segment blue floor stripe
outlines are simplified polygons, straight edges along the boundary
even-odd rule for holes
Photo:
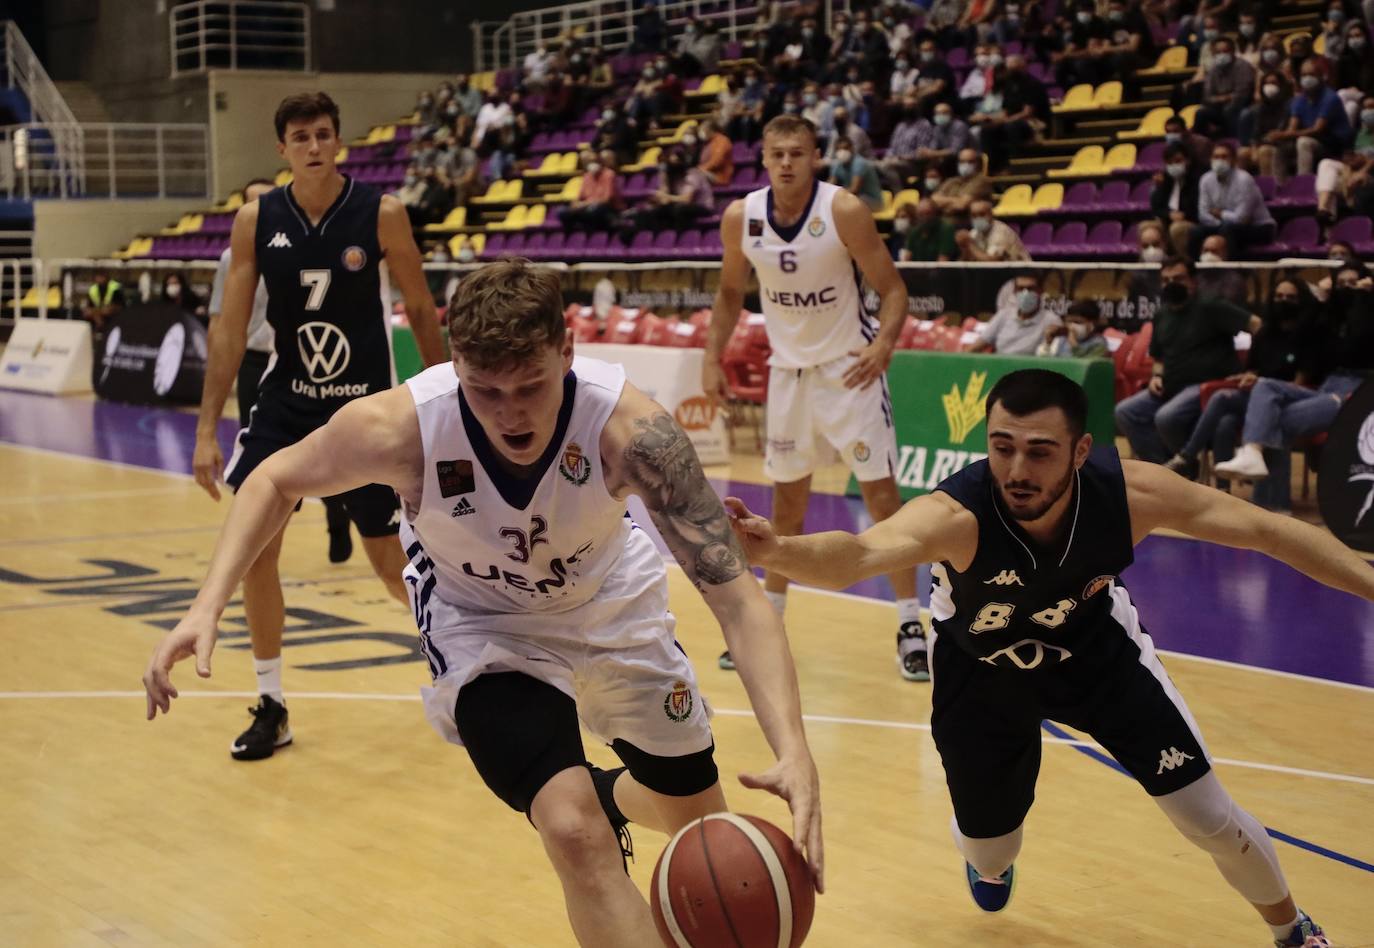
[[[1330,849],[1272,828],[1266,827],[1266,831],[1274,839],[1366,872],[1374,873],[1374,865],[1354,857]],[[1127,770],[1109,755],[1098,749],[1077,744],[1070,744],[1074,749],[1126,776],[1131,776]],[[1048,733],[1058,738],[1068,740],[1078,740],[1073,735],[1049,721],[1042,721],[1042,728]]]

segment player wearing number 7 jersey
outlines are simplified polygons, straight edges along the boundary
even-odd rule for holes
[[[1010,898],[1024,819],[1032,803],[1040,759],[1040,722],[1047,718],[1089,733],[1140,783],[1184,836],[1211,856],[1225,878],[1269,923],[1277,945],[1325,948],[1329,942],[1315,923],[1296,908],[1265,828],[1235,803],[1216,777],[1195,720],[1162,665],[1119,575],[1133,560],[1133,547],[1154,529],[1170,528],[1202,540],[1264,552],[1328,586],[1374,600],[1374,569],[1327,532],[1183,479],[1159,465],[1120,460],[1112,447],[1094,448],[1086,426],[1087,398],[1078,384],[1055,372],[1032,369],[1011,373],[998,382],[987,398],[988,458],[970,466],[858,536],[835,531],[806,537],[778,537],[769,523],[728,498],[735,528],[752,562],[804,582],[837,589],[882,572],[933,562],[932,733],[943,763],[954,808],[953,836],[967,863],[966,876],[976,904],[986,911],[1001,911]]]
[[[210,329],[207,372],[200,410],[193,467],[197,482],[216,500],[223,464],[215,429],[243,357],[253,298],[261,275],[267,291],[266,319],[274,331],[274,349],[260,383],[258,401],[243,425],[222,480],[236,490],[265,458],[319,429],[348,401],[391,388],[395,381],[390,342],[390,275],[400,287],[419,350],[427,366],[445,361],[435,313],[405,211],[400,202],[338,172],[339,109],[326,93],[301,93],[283,99],[274,117],[278,153],[288,161],[293,181],[243,205],[235,217],[222,311]],[[281,644],[285,610],[278,572],[282,533],[275,534],[243,578],[243,595],[261,697],[250,727],[231,744],[232,757],[243,760],[261,759],[292,740],[281,684]],[[393,488],[373,483],[339,496],[357,528],[372,566],[395,599],[409,601],[401,574],[407,562],[396,536],[400,525],[399,504]]]

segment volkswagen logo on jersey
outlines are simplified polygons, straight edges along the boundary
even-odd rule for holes
[[[354,245],[344,250],[341,260],[345,268],[351,272],[356,272],[360,271],[365,267],[367,260],[366,252],[360,246]]]
[[[302,324],[297,331],[299,352],[310,381],[316,383],[322,383],[333,379],[342,374],[349,364],[351,351],[348,339],[340,329],[332,323],[313,321]]]

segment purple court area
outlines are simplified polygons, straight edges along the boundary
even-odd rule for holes
[[[1123,576],[1154,639],[1162,648],[1199,656],[1374,688],[1374,604],[1327,588],[1258,553],[1223,548],[1188,540],[1151,536],[1137,548],[1136,562]],[[0,442],[183,474],[190,472],[196,418],[188,412],[0,391]],[[817,493],[809,506],[806,530],[861,529],[869,522],[860,500]],[[712,481],[719,493],[739,496],[754,511],[765,514],[771,510],[768,487],[733,481]],[[885,580],[869,580],[848,591],[869,598],[889,600],[893,597]],[[223,420],[219,433],[227,458],[237,425]],[[929,572],[921,570],[922,600],[929,596]],[[632,505],[637,521],[647,524],[642,508]]]

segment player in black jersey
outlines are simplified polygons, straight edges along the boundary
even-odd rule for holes
[[[339,112],[330,97],[323,92],[292,95],[283,100],[274,116],[278,153],[288,161],[293,181],[243,205],[235,217],[222,311],[209,332],[209,354],[193,462],[197,483],[218,501],[220,477],[235,490],[265,458],[323,426],[341,406],[356,398],[390,388],[395,381],[390,344],[388,273],[400,288],[422,358],[428,366],[447,359],[406,212],[400,202],[338,172]],[[261,697],[251,726],[231,744],[231,755],[240,760],[262,759],[292,740],[281,684],[281,645],[285,611],[278,571],[282,534],[278,534],[254,563],[243,580],[243,595]],[[259,399],[239,435],[227,472],[214,432],[246,348],[246,332],[260,275],[267,286],[267,320],[274,330],[274,351],[259,386]],[[401,574],[407,562],[398,542],[399,504],[392,488],[374,484],[340,495],[374,569],[395,599],[409,602]]]
[[[1264,552],[1328,586],[1374,600],[1374,568],[1326,532],[1183,479],[1159,465],[1119,459],[1114,448],[1094,448],[1086,428],[1087,400],[1080,386],[1058,373],[1031,368],[1004,376],[987,396],[988,458],[957,473],[859,536],[839,531],[783,538],[735,498],[726,500],[751,561],[818,587],[841,589],[870,576],[933,562],[932,733],[944,765],[955,814],[953,828],[974,900],[985,911],[999,911],[1009,902],[1025,816],[1031,806],[1040,760],[1040,721],[1047,718],[1087,732],[1131,773],[1184,835],[1213,858],[1226,880],[1252,904],[1272,929],[1277,946],[1328,947],[1321,928],[1295,906],[1265,828],[1235,803],[1215,776],[1196,723],[1165,671],[1118,575],[1133,561],[1133,546],[1155,529],[1170,528],[1201,540]]]

